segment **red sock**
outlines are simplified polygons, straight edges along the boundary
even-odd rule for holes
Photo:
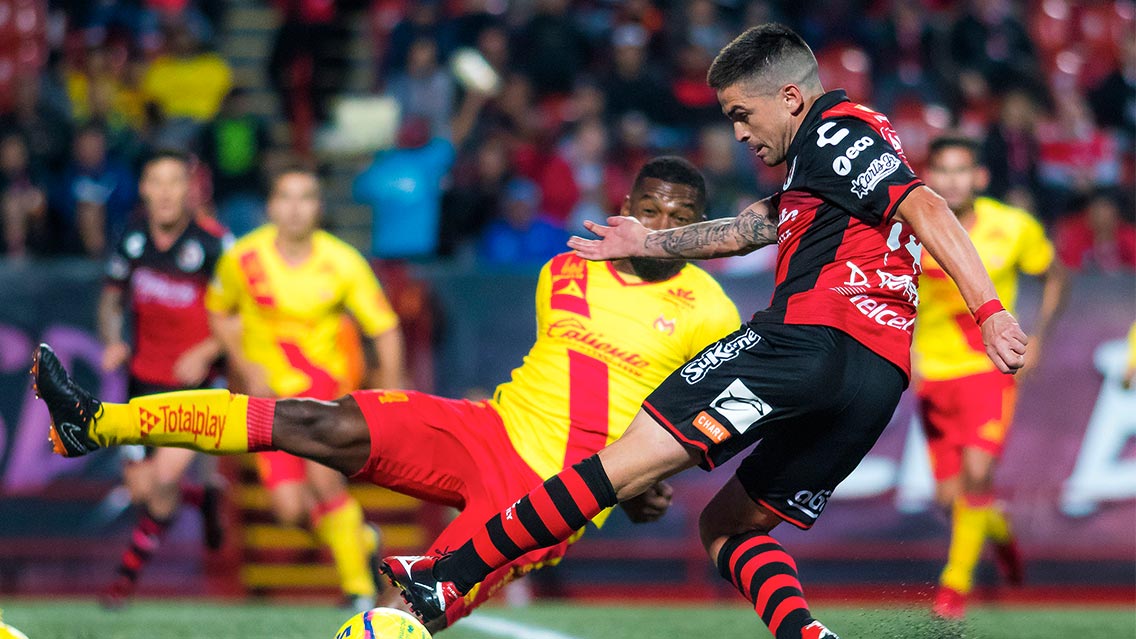
[[[753,604],[757,613],[777,639],[801,639],[803,628],[813,621],[798,578],[795,561],[773,537],[755,532],[740,534],[729,538],[718,554],[718,566],[720,574],[732,583]]]

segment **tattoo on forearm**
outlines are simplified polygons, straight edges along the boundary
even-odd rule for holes
[[[679,228],[648,234],[644,243],[647,250],[660,249],[672,258],[700,258],[744,254],[777,241],[777,224],[769,219],[765,205],[759,202],[749,207],[736,217],[699,223]]]

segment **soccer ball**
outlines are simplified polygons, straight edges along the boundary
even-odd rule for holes
[[[411,614],[391,608],[376,608],[358,614],[347,621],[334,636],[335,639],[431,639],[431,635],[423,625]],[[1,634],[0,639],[5,639]]]
[[[4,623],[0,619],[0,639],[28,639],[28,637],[20,631]]]

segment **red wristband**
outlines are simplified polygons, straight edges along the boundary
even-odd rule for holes
[[[991,315],[1005,310],[999,299],[995,298],[983,303],[973,314],[976,322],[980,327]]]

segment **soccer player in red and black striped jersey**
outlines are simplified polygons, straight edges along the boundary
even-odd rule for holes
[[[222,351],[220,342],[211,335],[204,303],[205,291],[224,246],[225,230],[213,219],[200,216],[189,206],[191,157],[176,151],[161,151],[148,158],[143,167],[139,188],[145,209],[143,214],[130,223],[108,259],[105,285],[99,303],[98,319],[99,331],[105,347],[102,364],[107,371],[128,365],[130,397],[174,390],[203,387]],[[159,544],[181,503],[189,502],[201,507],[205,518],[207,546],[215,548],[221,544],[221,531],[217,517],[218,492],[214,486],[183,485],[182,481],[196,454],[182,449],[153,449],[145,459],[140,447],[129,448],[124,476],[134,501],[140,505],[139,519],[121,562],[116,580],[103,592],[100,601],[108,607],[119,607],[134,592],[139,574]],[[127,343],[123,325],[128,315],[131,319],[132,346]]]
[[[897,135],[885,116],[848,101],[842,91],[824,92],[812,51],[799,36],[783,26],[768,23],[746,31],[718,54],[707,77],[739,139],[768,166],[788,164],[784,189],[733,217],[653,232],[627,218],[609,218],[610,227],[591,225],[600,240],[572,239],[569,244],[583,257],[603,260],[630,257],[695,259],[747,253],[777,243],[776,287],[769,307],[672,373],[647,399],[621,439],[555,476],[493,518],[465,544],[447,556],[388,557],[383,568],[423,619],[435,618],[493,570],[519,555],[564,540],[603,509],[642,492],[657,481],[698,464],[708,471],[757,442],[736,473],[706,507],[700,519],[700,538],[722,574],[747,598],[777,639],[831,639],[837,636],[810,615],[791,555],[768,533],[783,520],[806,530],[817,520],[834,488],[855,468],[886,426],[907,383],[921,251],[926,248],[956,283],[980,327],[987,353],[1002,373],[1011,373],[1023,365],[1027,337],[1001,304],[972,243],[943,199],[924,186],[907,164]]]

